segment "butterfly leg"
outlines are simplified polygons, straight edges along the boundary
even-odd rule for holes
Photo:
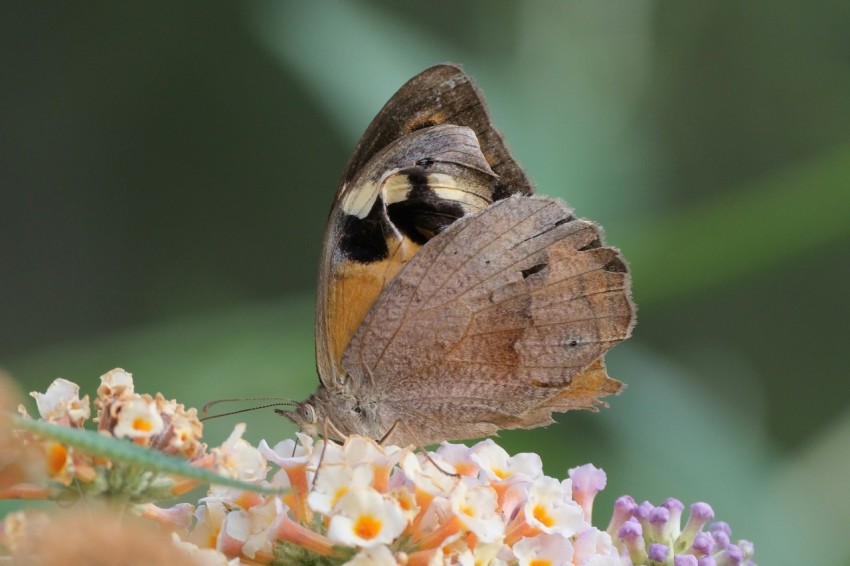
[[[330,439],[330,434],[334,434],[342,442],[347,436],[340,432],[338,428],[326,417],[325,417],[322,424],[323,432],[322,430],[323,447],[317,465],[316,472],[313,479],[313,486],[315,486],[325,457],[327,443],[332,442]]]
[[[402,424],[401,419],[397,419],[390,428],[377,443],[382,446],[388,443],[388,440],[391,436]]]
[[[379,442],[380,445],[385,445],[392,434],[397,430],[403,426],[409,436],[414,439],[414,443],[419,451],[426,457],[431,464],[441,472],[448,476],[455,477],[460,477],[460,475],[454,472],[449,471],[440,466],[431,456],[421,443],[415,440],[415,435],[411,429],[401,419],[397,419],[393,424],[385,435],[384,435]]]

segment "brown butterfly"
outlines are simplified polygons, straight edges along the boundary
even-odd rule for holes
[[[629,336],[635,319],[628,270],[618,250],[603,245],[599,226],[575,217],[569,207],[556,199],[534,196],[531,184],[492,125],[481,94],[458,66],[439,65],[425,70],[401,87],[371,123],[347,164],[332,206],[320,265],[316,333],[319,389],[292,410],[280,411],[303,431],[315,435],[325,427],[335,437],[357,434],[398,444],[423,444],[485,436],[502,429],[539,427],[554,422],[551,413],[602,406],[601,397],[618,392],[623,385],[607,375],[602,357],[608,349]]]

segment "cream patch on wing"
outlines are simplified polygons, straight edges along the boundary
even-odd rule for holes
[[[374,205],[376,200],[380,193],[380,184],[376,182],[368,181],[352,186],[349,191],[347,186],[341,190],[342,196],[340,202],[340,207],[344,213],[362,219],[366,218]]]
[[[383,198],[386,205],[389,205],[407,200],[409,194],[412,188],[408,175],[396,173],[388,177],[384,182],[382,188]]]
[[[478,211],[489,205],[492,201],[471,189],[479,188],[466,180],[459,180],[455,176],[442,173],[431,173],[426,176],[427,188],[431,189],[436,196],[444,200],[456,202],[462,205],[467,205],[463,208],[468,211]],[[413,188],[412,184],[408,175],[402,172],[391,175],[384,181],[381,191],[386,205],[402,202],[408,199]],[[484,190],[489,190],[489,186],[485,185]],[[469,188],[464,188],[465,181]]]
[[[474,210],[480,210],[492,203],[489,199],[468,189],[464,189],[462,184],[457,183],[457,178],[451,175],[439,173],[435,173],[427,176],[428,184],[438,197],[468,205]],[[489,184],[485,188],[489,190]],[[468,181],[467,184],[472,185]]]

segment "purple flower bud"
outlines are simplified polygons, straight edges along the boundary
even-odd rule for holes
[[[695,554],[705,556],[710,555],[714,552],[715,544],[713,537],[708,532],[699,532],[693,540],[691,547]]]
[[[621,527],[618,532],[618,536],[628,552],[633,564],[641,564],[645,563],[647,556],[645,545],[642,534],[643,530],[641,524],[633,518],[626,521]]]
[[[710,505],[700,502],[691,505],[691,512],[688,520],[685,526],[675,542],[674,548],[677,553],[683,551],[689,547],[693,542],[698,533],[700,533],[704,525],[709,521],[714,518],[714,513]]]
[[[592,492],[594,495],[606,487],[607,477],[604,470],[597,468],[591,464],[586,464],[575,468],[569,469],[568,474],[572,481],[573,491]]]
[[[672,542],[666,539],[673,537],[669,537],[667,527],[670,516],[669,511],[663,507],[655,507],[649,512],[648,522],[650,526],[649,533],[651,540],[665,543]]]
[[[665,524],[669,521],[670,515],[669,511],[663,507],[655,507],[649,514],[648,520],[651,524],[656,525],[661,525]]]
[[[739,566],[745,559],[744,552],[736,546],[730,544],[714,556],[718,566]]]
[[[618,537],[627,543],[635,539],[642,539],[643,533],[642,527],[640,523],[633,519],[629,519],[622,525],[618,532]]]
[[[731,544],[730,537],[726,532],[722,531],[717,531],[711,533],[717,547],[722,549],[725,548]]]
[[[753,557],[754,553],[754,544],[747,540],[741,540],[738,541],[737,545],[745,554],[747,558]]]
[[[572,485],[572,494],[573,500],[581,506],[584,514],[585,520],[589,523],[591,522],[593,501],[598,492],[602,490],[606,486],[607,478],[605,472],[601,469],[597,468],[591,464],[586,464],[569,470],[569,475]]]
[[[681,523],[681,517],[684,506],[682,502],[674,498],[668,498],[660,505],[669,511],[671,522],[675,523],[676,530],[678,529]]]
[[[649,501],[645,501],[639,505],[635,511],[634,515],[637,519],[643,523],[647,521],[650,513],[656,507],[649,502]]]
[[[650,545],[648,555],[649,559],[656,562],[665,562],[667,558],[669,551],[669,547],[662,544],[654,543]]]
[[[612,517],[606,530],[613,539],[623,523],[632,517],[637,507],[637,505],[633,498],[629,496],[622,496],[615,501]]]
[[[646,501],[637,505],[632,497],[624,496],[616,501],[608,530],[623,559],[633,564],[667,564],[673,566],[756,566],[750,559],[754,553],[754,545],[744,539],[735,544],[731,543],[731,529],[727,523],[718,521],[710,525],[706,531],[701,530],[714,518],[713,508],[706,503],[699,502],[692,505],[687,523],[679,534],[679,528],[684,505],[677,499],[669,498],[657,507]],[[627,552],[630,558],[625,558]]]

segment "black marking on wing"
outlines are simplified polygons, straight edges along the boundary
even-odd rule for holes
[[[448,199],[440,198],[428,184],[427,175],[423,167],[417,165],[401,172],[407,175],[411,188],[406,199],[392,204],[386,208],[391,222],[405,235],[412,241],[421,245],[427,242],[430,238],[439,233],[459,218],[464,217],[464,208],[458,203]]]
[[[385,259],[390,255],[385,236],[384,226],[387,221],[384,210],[382,198],[378,197],[368,215],[362,219],[352,215],[348,215],[342,220],[343,228],[339,245],[339,252],[347,259],[362,263],[368,263]]]
[[[527,279],[532,275],[538,273],[542,271],[548,267],[548,263],[542,263],[533,266],[529,268],[521,270],[521,272],[523,279]]]
[[[624,262],[620,257],[615,256],[608,262],[603,266],[604,270],[609,272],[626,273],[628,272],[628,268]]]

